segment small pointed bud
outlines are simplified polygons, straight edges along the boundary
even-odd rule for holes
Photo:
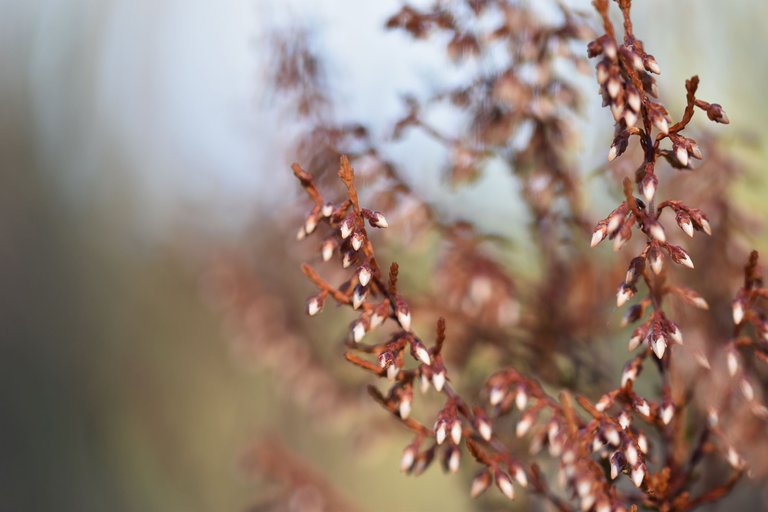
[[[462,426],[461,421],[457,420],[452,423],[450,434],[452,442],[457,445],[460,444],[462,436]]]
[[[436,391],[441,392],[446,382],[445,373],[441,371],[434,374],[432,378],[432,381]]]
[[[677,262],[693,270],[694,266],[694,265],[688,253],[683,250],[681,250],[680,258]]]
[[[364,241],[364,237],[360,232],[356,232],[352,235],[351,240],[351,245],[354,251],[358,251],[362,246]]]
[[[610,458],[610,477],[612,480],[616,478],[621,471],[621,456],[618,451],[613,453]]]
[[[501,403],[506,395],[506,391],[499,387],[493,387],[489,393],[489,399],[491,406],[495,406]]]
[[[635,408],[638,413],[644,416],[650,416],[651,413],[649,403],[643,399],[638,399],[635,405]]]
[[[618,432],[613,426],[609,425],[604,429],[603,433],[606,439],[611,445],[616,446],[620,445],[620,436]]]
[[[521,487],[526,488],[528,485],[528,481],[527,476],[524,470],[520,466],[515,466],[512,472],[515,480]]]
[[[740,365],[737,354],[735,349],[730,349],[727,354],[727,365],[729,373],[732,377],[736,375],[739,369]]]
[[[636,89],[632,88],[628,93],[627,98],[627,102],[631,109],[635,112],[639,112],[641,108],[641,98]]]
[[[368,285],[371,279],[372,275],[370,268],[366,265],[362,265],[358,270],[357,277],[360,285],[364,287]]]
[[[671,327],[668,333],[673,342],[682,345],[683,343],[683,339],[682,334],[680,330],[676,324],[671,323]]]
[[[624,451],[626,459],[629,465],[633,467],[637,465],[639,461],[639,455],[637,450],[633,444],[629,443]]]
[[[326,262],[332,258],[335,244],[334,244],[333,240],[329,239],[324,241],[321,247],[321,256],[323,261]]]
[[[654,198],[658,182],[658,178],[653,174],[647,174],[642,181],[642,188],[644,197],[650,202]]]
[[[666,119],[662,116],[659,116],[654,119],[654,126],[661,132],[666,135],[669,133],[669,125]]]
[[[626,110],[623,118],[625,122],[627,127],[629,128],[633,127],[636,123],[638,119],[637,115],[634,111],[630,110]]]
[[[352,300],[352,306],[355,310],[360,308],[365,301],[367,294],[367,290],[362,287],[358,285],[354,290]]]
[[[496,484],[499,489],[508,499],[513,500],[514,498],[514,489],[513,484],[509,476],[502,472],[497,470],[495,476]]]
[[[660,414],[662,422],[667,425],[672,421],[674,414],[675,410],[673,404],[669,403],[661,408]]]
[[[649,232],[651,237],[661,242],[665,242],[666,238],[665,233],[661,225],[657,222],[653,222],[649,228]]]
[[[349,252],[345,252],[343,255],[342,260],[342,268],[347,268],[351,266],[353,261],[353,253]]]
[[[324,301],[321,295],[317,295],[309,298],[307,304],[307,314],[310,316],[314,316],[319,313],[323,309]]]
[[[524,415],[517,424],[516,429],[516,437],[523,437],[528,431],[532,425],[533,421],[532,416]]]
[[[308,215],[305,221],[304,228],[307,235],[313,233],[317,226],[318,220],[316,214],[312,213]]]
[[[618,79],[612,77],[607,81],[606,89],[608,93],[611,98],[615,99],[619,93],[621,89],[621,84]]]
[[[381,325],[384,322],[385,318],[384,316],[380,315],[378,311],[376,311],[371,315],[370,320],[370,329],[374,329]]]
[[[470,494],[472,498],[475,498],[487,490],[490,485],[491,481],[491,475],[489,471],[484,469],[477,474],[473,480]]]
[[[739,325],[743,320],[745,315],[744,306],[743,300],[741,298],[737,298],[732,305],[733,321],[735,325]]]
[[[397,376],[399,373],[399,369],[394,363],[387,368],[387,378],[390,380],[394,380]]]
[[[611,399],[609,395],[603,395],[596,404],[595,407],[599,412],[603,412],[608,409],[608,408],[611,404]]]
[[[615,44],[611,39],[604,44],[604,53],[610,60],[615,60],[617,56],[617,48]]]
[[[613,161],[618,155],[618,148],[616,144],[612,144],[609,150],[607,158],[609,162]],[[593,233],[593,242],[595,237],[596,233]],[[593,244],[593,248],[595,244]]]
[[[413,340],[411,343],[412,349],[412,354],[417,360],[426,365],[431,365],[431,358],[429,352],[423,344],[417,340]]]
[[[653,271],[657,275],[659,275],[663,269],[663,257],[660,251],[654,250],[650,256],[650,265]]]
[[[591,484],[589,480],[585,478],[581,478],[583,479],[578,480],[576,484],[576,492],[581,498],[589,494],[591,490]]]
[[[354,226],[353,220],[348,217],[342,221],[340,227],[340,234],[342,239],[346,239],[352,234]]]
[[[328,203],[324,204],[320,211],[322,217],[329,217],[333,214],[334,207],[331,203]]]
[[[622,212],[617,212],[609,216],[606,228],[607,233],[614,233],[620,226],[625,216]]]
[[[700,220],[700,224],[702,228],[702,229],[706,234],[711,236],[712,232],[711,226],[708,220],[703,218]]]
[[[388,368],[394,361],[394,357],[391,351],[385,351],[378,355],[378,363],[381,368]]]
[[[410,414],[412,406],[412,400],[410,396],[406,394],[401,400],[399,404],[399,414],[402,419],[407,419]]]
[[[447,436],[447,430],[445,421],[439,420],[435,426],[435,436],[437,444],[440,445],[444,442]]]
[[[396,315],[397,319],[401,326],[405,331],[410,331],[411,325],[411,317],[410,312],[406,303],[402,300],[398,300],[396,306]]]
[[[601,223],[597,226],[593,232],[591,242],[591,247],[595,247],[597,245],[605,238],[607,234],[607,230],[605,225]]]
[[[654,57],[650,55],[646,55],[643,61],[645,68],[650,72],[656,74],[660,74],[661,70],[657,62]]]
[[[623,370],[621,377],[621,384],[622,388],[626,387],[627,383],[636,379],[637,375],[637,367],[633,365],[627,365],[629,366]]]
[[[657,336],[652,339],[651,343],[651,347],[658,359],[662,359],[666,350],[667,345],[666,340],[663,336]]]
[[[618,308],[622,306],[631,299],[634,294],[634,292],[631,287],[624,284],[622,284],[619,289],[617,293],[617,300],[616,302]]]
[[[638,329],[634,331],[632,336],[629,341],[628,346],[628,351],[631,352],[635,350],[641,343],[643,339],[642,332]]]
[[[372,226],[380,228],[388,228],[388,223],[386,219],[383,214],[377,211],[374,211],[369,221]]]
[[[640,433],[639,433],[637,438],[638,446],[638,447],[643,454],[647,454],[649,449],[647,437],[642,432]]]
[[[631,471],[631,478],[636,487],[640,487],[644,479],[645,475],[645,471],[643,467],[639,466]]]
[[[359,343],[364,337],[366,333],[366,327],[364,321],[359,320],[354,323],[352,330],[352,338],[355,343]]]
[[[696,158],[700,160],[704,157],[699,147],[696,143],[693,143],[691,149],[691,154]]]
[[[675,156],[682,166],[684,167],[688,166],[689,160],[688,152],[686,148],[682,146],[677,146],[675,149]]]
[[[454,473],[458,472],[460,466],[461,452],[459,449],[453,449],[450,453],[447,464],[448,469],[450,473]]]
[[[413,466],[416,458],[417,453],[417,449],[413,445],[409,445],[404,451],[401,458],[400,465],[400,469],[402,472],[406,472],[410,470]]]
[[[299,241],[303,240],[306,236],[306,232],[304,226],[302,225],[298,230],[297,232],[296,239]]]
[[[631,422],[630,418],[626,411],[623,411],[620,415],[618,419],[620,426],[625,430],[630,426]]]
[[[481,436],[485,441],[489,441],[492,437],[492,427],[490,423],[485,419],[477,419],[477,429]]]
[[[422,373],[420,377],[420,390],[423,394],[427,392],[429,390],[430,386],[430,381],[428,377],[424,374]]]
[[[516,406],[520,411],[524,410],[528,400],[528,396],[524,388],[520,387],[518,390],[515,398],[515,402]]]

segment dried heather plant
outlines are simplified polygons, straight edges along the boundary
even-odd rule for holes
[[[359,313],[349,327],[347,360],[390,383],[386,392],[369,386],[370,395],[415,434],[402,456],[401,470],[419,475],[438,457],[447,471],[458,471],[465,450],[481,465],[469,492],[477,497],[494,483],[502,494],[513,499],[518,485],[547,500],[557,510],[689,510],[724,497],[746,472],[761,478],[760,466],[737,443],[764,430],[768,415],[749,353],[765,361],[768,326],[763,303],[767,293],[753,252],[745,271],[744,284],[733,302],[733,330],[723,339],[725,374],[719,371],[714,339],[691,352],[683,342],[683,330],[664,300],[673,297],[703,311],[711,307],[699,292],[672,281],[670,267],[694,269],[694,262],[685,247],[672,243],[671,215],[682,233],[711,235],[715,227],[701,208],[689,205],[690,199],[657,198],[666,195],[660,161],[679,171],[692,170],[692,162],[704,155],[687,130],[696,110],[704,110],[711,121],[729,123],[721,106],[697,98],[698,77],[686,81],[686,108],[680,121],[674,123],[658,98],[655,77],[660,67],[633,33],[629,0],[619,0],[624,32],[621,41],[610,19],[608,0],[594,1],[606,33],[588,44],[589,57],[598,58],[597,78],[604,101],[616,123],[616,134],[607,158],[613,160],[624,154],[635,137],[643,155],[633,179],[623,179],[623,201],[591,232],[592,247],[609,238],[619,250],[636,234],[641,239],[615,295],[618,308],[638,298],[628,309],[622,323],[635,326],[628,345],[633,355],[625,364],[617,387],[604,392],[595,402],[566,390],[553,397],[539,381],[512,367],[494,373],[483,386],[488,405],[474,404],[455,390],[444,354],[448,346],[445,319],[438,319],[434,344],[430,346],[414,330],[412,305],[398,290],[399,265],[392,263],[386,276],[378,263],[368,228],[387,228],[389,223],[381,212],[361,206],[351,161],[343,155],[338,176],[347,190],[344,200],[330,202],[320,191],[313,176],[294,163],[293,172],[314,204],[299,231],[300,239],[323,230],[322,259],[328,261],[338,250],[343,268],[350,269],[338,286],[327,281],[308,263],[301,268],[319,291],[307,301],[307,314],[316,316],[330,299]],[[559,278],[581,268],[580,260],[555,243],[561,224],[572,224],[577,232],[585,215],[578,206],[575,177],[550,149],[565,131],[554,110],[541,111],[540,96],[528,97],[517,79],[512,79],[515,99],[535,117],[530,149],[509,160],[525,184],[524,195],[535,216],[535,229],[542,249],[554,255],[546,268]],[[489,300],[504,301],[514,294],[515,285],[489,263],[471,253],[460,258],[475,262],[471,280],[456,272],[465,292],[442,283],[448,303],[457,303],[482,326],[499,322],[500,315],[484,307]],[[420,107],[412,103],[408,116],[398,126],[417,125],[463,154],[453,176],[464,177],[478,156],[494,144],[503,152],[511,137],[482,124],[507,114],[500,112],[477,114],[474,127],[484,126],[477,140],[447,137],[420,119]],[[421,38],[434,29],[453,31],[449,51],[457,55],[477,53],[485,40],[464,31],[440,3],[433,12],[421,13],[407,6],[388,22]],[[560,470],[562,490],[551,485],[539,464],[511,448],[504,418],[515,414],[520,410],[513,436],[529,438],[532,454],[546,446]],[[675,368],[686,365],[686,354],[698,365],[695,384],[718,386],[719,394],[703,414],[694,404],[695,385]],[[418,420],[412,415],[415,387],[435,390],[445,400],[433,420]],[[529,55],[513,29],[522,11],[505,2],[470,2],[477,13],[491,4],[505,14],[508,32],[494,31],[494,36],[511,37]],[[569,216],[539,201],[548,195],[536,184],[540,172],[569,205]],[[561,29],[544,31],[533,39],[534,59],[542,75],[552,49],[546,39]],[[635,388],[641,372],[649,361],[658,370],[659,394],[653,397]],[[703,460],[715,455],[732,467],[720,482],[703,477]],[[472,250],[472,240],[454,226],[441,228],[460,255],[464,243]],[[466,268],[462,262],[446,257],[442,268]],[[540,319],[559,323],[559,309],[553,315],[539,314]],[[721,206],[719,226],[733,212]],[[477,88],[496,91],[496,85],[480,81]],[[377,335],[386,325],[392,332],[381,341]],[[476,94],[470,89],[461,101],[469,101]],[[564,34],[573,33],[568,15]],[[541,92],[541,83],[530,86]],[[510,127],[510,118],[499,127]],[[562,325],[552,335],[566,330]],[[622,483],[624,474],[631,486]]]

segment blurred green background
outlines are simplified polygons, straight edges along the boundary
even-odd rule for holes
[[[243,511],[267,490],[244,471],[240,459],[264,432],[277,431],[366,511],[464,510],[467,495],[436,470],[417,480],[397,474],[397,461],[408,436],[403,433],[393,446],[369,447],[358,457],[346,431],[312,421],[257,363],[237,357],[220,315],[201,298],[200,275],[220,249],[267,243],[264,233],[283,205],[274,198],[291,191],[283,152],[290,144],[269,104],[262,72],[268,56],[264,36],[272,26],[298,21],[317,27],[333,70],[348,70],[346,89],[340,91],[349,115],[380,122],[393,117],[380,106],[397,105],[398,89],[423,82],[430,53],[421,51],[389,68],[371,63],[367,54],[409,47],[380,31],[384,17],[400,5],[395,1],[366,6],[339,1],[281,3],[245,0],[228,2],[129,0],[4,0],[0,28],[0,155],[3,179],[0,191],[0,262],[2,270],[0,405],[0,510]],[[768,4],[756,1],[636,1],[636,27],[662,68],[662,91],[678,109],[683,101],[683,80],[696,72],[701,76],[701,96],[723,104],[732,120],[724,135],[753,172],[737,193],[747,204],[763,213],[766,188],[762,175],[768,107],[765,97]],[[581,156],[585,170],[604,157],[610,138],[609,119],[594,101],[585,112],[585,134]],[[302,290],[296,297],[296,310],[302,308]]]

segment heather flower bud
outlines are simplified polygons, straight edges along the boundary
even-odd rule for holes
[[[611,455],[610,460],[610,476],[612,480],[616,478],[621,471],[622,463],[621,456],[620,452],[616,451]]]
[[[683,167],[687,167],[689,162],[688,149],[681,145],[674,145],[673,150],[674,148],[675,157]]]
[[[637,441],[638,447],[643,454],[647,454],[649,449],[647,437],[642,432],[638,434]]]
[[[629,286],[624,283],[622,283],[619,288],[617,295],[617,300],[616,302],[618,308],[622,306],[631,299],[634,294],[633,287]]]
[[[402,455],[400,463],[400,471],[405,472],[410,471],[414,464],[416,458],[417,452],[417,448],[413,445],[407,446]]]
[[[321,256],[323,261],[326,262],[332,258],[335,246],[335,243],[333,239],[326,239],[323,243],[321,247]]]
[[[625,431],[631,424],[630,416],[628,415],[626,411],[623,411],[619,416],[618,420],[620,425]]]
[[[656,74],[660,74],[660,69],[655,58],[651,55],[646,54],[643,59],[643,63],[646,70],[652,73]]]
[[[661,242],[665,242],[666,238],[665,233],[661,225],[657,222],[653,221],[650,225],[648,229],[649,233],[652,238]]]
[[[719,104],[714,103],[709,105],[709,108],[707,108],[707,115],[709,119],[722,124],[729,124],[729,119],[723,109]]]
[[[650,265],[653,271],[656,275],[660,274],[663,268],[663,254],[658,249],[652,248],[649,252]]]
[[[528,399],[527,394],[524,388],[520,387],[517,392],[515,399],[515,403],[518,410],[524,410]]]
[[[377,211],[374,211],[369,218],[370,225],[375,227],[382,228],[388,228],[388,223],[386,219],[383,214]]]
[[[398,366],[395,364],[391,364],[387,369],[387,378],[390,380],[394,380],[397,376],[398,375],[400,370]]]
[[[528,485],[528,481],[527,476],[525,472],[522,468],[518,466],[514,466],[511,471],[515,480],[521,487],[526,488]]]
[[[472,498],[474,498],[478,496],[487,490],[490,485],[491,481],[491,473],[487,470],[483,468],[474,478],[472,484],[470,493]]]
[[[305,221],[304,228],[306,234],[310,234],[314,232],[315,228],[317,227],[318,221],[317,214],[314,212],[308,215]]]
[[[629,465],[633,467],[637,465],[639,461],[639,455],[637,450],[632,443],[628,443],[624,451],[625,456],[627,461]]]
[[[740,385],[741,390],[744,397],[747,401],[752,401],[754,398],[754,389],[750,382],[746,378],[742,378]]]
[[[477,429],[482,438],[487,441],[490,441],[492,434],[492,427],[490,423],[484,418],[478,418],[476,424]]]
[[[604,223],[599,223],[593,232],[591,240],[591,247],[594,247],[600,243],[606,236],[608,231]]]
[[[411,393],[404,393],[404,394],[400,401],[398,410],[401,418],[404,419],[408,418],[410,414],[412,405],[412,397]]]
[[[314,316],[319,313],[322,309],[324,304],[324,298],[322,294],[310,297],[307,302],[307,314],[310,316]]]
[[[414,358],[424,364],[429,365],[431,364],[431,358],[429,352],[426,348],[421,342],[414,338],[411,341],[411,352]]]
[[[396,315],[397,319],[401,326],[405,331],[410,331],[411,323],[411,317],[409,309],[406,303],[403,300],[399,299],[396,302]]]
[[[603,429],[603,434],[609,443],[614,446],[618,446],[621,442],[619,433],[612,425],[608,425]]]
[[[635,410],[640,414],[644,416],[650,416],[651,411],[648,402],[641,398],[638,398],[634,405]]]
[[[341,222],[340,227],[340,234],[342,239],[346,239],[351,235],[353,231],[354,225],[353,218],[347,217]]]
[[[735,325],[739,325],[743,321],[745,314],[744,305],[744,301],[742,297],[737,297],[732,304],[732,309],[733,321]]]
[[[660,416],[662,421],[666,426],[670,423],[673,418],[675,412],[674,407],[672,403],[664,404],[660,410]]]
[[[502,402],[506,395],[506,391],[499,387],[493,387],[489,393],[489,401],[492,406],[496,406]]]
[[[322,217],[329,217],[332,215],[334,208],[333,204],[329,203],[325,203],[322,207],[320,211]]]
[[[642,183],[642,190],[644,196],[649,202],[653,200],[656,190],[658,183],[658,179],[655,175],[649,173],[643,178]]]
[[[631,471],[631,478],[634,484],[639,488],[644,480],[645,474],[645,470],[641,465]]]
[[[510,478],[507,474],[497,470],[495,474],[495,478],[496,484],[499,489],[505,496],[511,500],[515,499],[514,498],[514,489],[513,484]]]
[[[362,246],[364,241],[364,239],[363,235],[359,232],[356,232],[352,235],[351,240],[351,245],[354,251],[358,251]]]
[[[628,382],[633,381],[637,378],[638,373],[637,366],[629,362],[626,366],[622,373],[621,378],[621,384],[622,388],[626,386]]]
[[[693,262],[688,254],[685,250],[678,246],[667,245],[667,247],[671,258],[675,262],[682,265],[692,269],[694,268]]]
[[[302,225],[298,230],[296,235],[296,239],[299,241],[303,240],[306,236],[306,232],[304,226]]]
[[[445,373],[443,370],[434,374],[432,378],[432,382],[437,392],[441,392],[445,384],[446,380]]]
[[[598,401],[595,406],[596,409],[600,412],[604,412],[611,405],[612,401],[610,396],[608,395],[603,395]]]
[[[635,112],[639,112],[641,107],[641,98],[637,90],[634,86],[627,87],[627,102],[631,109]]]
[[[658,116],[654,118],[654,126],[661,132],[666,135],[669,133],[669,125],[666,119],[662,116]]]
[[[460,444],[462,435],[462,425],[459,420],[455,420],[451,427],[450,433],[452,442],[457,445]]]
[[[420,390],[423,394],[427,392],[429,389],[430,385],[430,381],[428,377],[423,373],[420,376]]]
[[[454,473],[458,472],[460,466],[461,452],[458,448],[453,447],[448,450],[445,464],[446,468],[450,473]]]
[[[378,355],[378,363],[381,368],[389,368],[394,362],[394,355],[389,351],[385,351]]]
[[[436,441],[438,445],[441,445],[445,440],[447,436],[447,428],[445,420],[438,420],[435,425],[434,429]]]
[[[358,270],[357,275],[358,281],[360,285],[364,287],[368,285],[371,279],[372,275],[370,268],[366,265],[362,265]]]
[[[352,305],[353,309],[359,309],[365,301],[368,291],[367,289],[360,285],[357,285],[354,290],[352,300]]]
[[[610,77],[606,85],[606,89],[609,95],[612,99],[616,99],[616,98],[621,90],[621,84],[619,80],[614,77]]]
[[[529,430],[533,423],[533,416],[529,414],[525,414],[520,420],[516,426],[516,437],[523,437]]]
[[[642,326],[634,330],[628,344],[628,351],[632,352],[638,347],[645,337],[646,333]]]
[[[345,251],[342,258],[342,268],[347,268],[351,266],[353,262],[353,253],[348,251]]]
[[[666,349],[667,345],[666,339],[663,335],[659,334],[657,336],[653,336],[651,340],[651,347],[653,351],[657,358],[662,359]]]

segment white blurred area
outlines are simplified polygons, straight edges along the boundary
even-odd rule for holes
[[[381,30],[384,20],[402,4],[399,0],[364,2],[345,0],[227,0],[26,0],[7,7],[2,80],[14,90],[30,118],[39,162],[69,208],[89,216],[116,207],[121,208],[127,228],[155,240],[179,222],[197,224],[206,231],[237,233],[252,216],[255,204],[273,201],[291,188],[287,183],[285,122],[278,117],[264,81],[264,67],[270,57],[265,37],[273,27],[299,24],[313,29],[329,70],[340,117],[368,121],[380,138],[401,111],[400,94],[427,90],[434,85],[457,76],[436,47]],[[723,103],[738,133],[762,128],[763,89],[756,77],[768,77],[768,62],[761,53],[767,36],[760,26],[768,8],[763,2],[682,1],[673,3],[656,0],[635,3],[636,28],[664,70],[660,84],[673,106],[683,103],[683,79],[698,71],[704,98]],[[586,95],[593,101],[584,113],[584,127],[601,126],[600,130],[586,129],[580,164],[590,170],[602,157],[610,136],[610,117],[600,110],[596,95]],[[394,148],[392,157],[409,155],[417,187],[429,191],[438,174],[434,159],[439,150],[419,141],[419,152]],[[480,185],[475,194],[500,194],[491,182]],[[588,1],[570,2],[589,9]],[[511,201],[501,201],[501,207],[509,209]]]

